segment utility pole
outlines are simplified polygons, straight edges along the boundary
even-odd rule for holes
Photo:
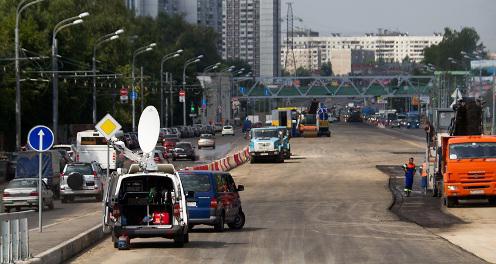
[[[141,112],[143,112],[144,108],[144,92],[143,75],[143,66],[141,66],[140,69],[140,84],[141,88],[140,86],[141,102]]]

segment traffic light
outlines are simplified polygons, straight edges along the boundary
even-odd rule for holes
[[[195,107],[193,103],[191,106],[191,113],[194,113],[195,111]]]

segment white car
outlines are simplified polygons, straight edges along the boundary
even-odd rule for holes
[[[199,141],[198,139],[198,149],[204,148],[206,147],[210,147],[214,149],[215,149],[215,137],[211,134],[203,134],[200,137]]]
[[[71,163],[66,165],[61,175],[60,194],[62,204],[74,200],[74,197],[95,197],[97,202],[101,202],[103,198],[104,178],[106,176],[97,162],[83,163]]]
[[[225,135],[230,135],[234,136],[235,135],[234,130],[234,128],[232,126],[228,125],[224,126],[221,133],[223,137]]]

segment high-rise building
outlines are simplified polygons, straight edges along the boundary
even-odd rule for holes
[[[225,60],[235,60],[239,59],[247,62],[252,67],[252,71],[255,75],[262,76],[278,76],[280,72],[280,0],[223,0],[222,13],[223,20],[222,25],[222,55]]]

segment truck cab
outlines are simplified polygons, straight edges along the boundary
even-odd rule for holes
[[[444,137],[442,142],[443,172],[443,196],[445,200],[445,204],[449,207],[456,205],[459,199],[488,199],[491,204],[496,204],[496,136],[456,136],[454,137]]]
[[[194,198],[194,192],[185,193],[180,179],[172,164],[157,164],[157,171],[143,171],[138,164],[132,164],[128,173],[122,174],[114,173],[109,182],[106,192],[104,206],[105,206],[103,224],[105,231],[112,233],[112,239],[115,248],[122,248],[119,244],[123,240],[128,247],[131,239],[138,238],[162,237],[173,239],[176,246],[181,247],[189,241],[188,228],[188,217],[186,200],[190,197]]]
[[[277,127],[264,127],[262,128],[255,128],[250,131],[250,141],[249,148],[251,159],[251,163],[264,159],[269,160],[280,163],[284,162],[283,143],[283,137],[279,132]]]

